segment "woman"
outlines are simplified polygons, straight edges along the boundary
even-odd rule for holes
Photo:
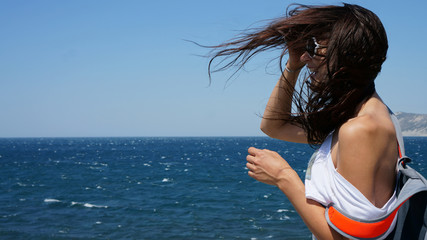
[[[378,17],[370,11],[357,5],[343,4],[343,6],[308,6],[298,5],[288,12],[287,16],[274,21],[267,27],[239,37],[231,42],[216,46],[218,50],[209,64],[209,72],[214,60],[219,57],[235,57],[218,70],[237,65],[239,69],[255,54],[266,50],[279,48],[283,49],[279,62],[288,54],[288,59],[281,76],[270,96],[262,119],[261,130],[269,136],[286,141],[311,144],[321,146],[311,159],[306,178],[305,185],[289,164],[276,152],[249,147],[246,166],[249,170],[249,176],[261,182],[277,186],[288,198],[314,236],[320,239],[340,239],[345,238],[328,224],[325,215],[325,208],[332,204],[357,218],[368,221],[386,215],[395,200],[396,167],[398,156],[397,132],[388,109],[376,92],[374,81],[385,59],[388,47],[387,38],[384,28]],[[395,222],[392,218],[393,222],[377,239],[384,239],[393,228]],[[305,65],[309,74],[301,77],[300,72]],[[295,87],[299,78],[302,82],[300,87]]]

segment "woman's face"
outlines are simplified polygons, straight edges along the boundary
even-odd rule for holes
[[[325,59],[326,54],[327,50],[327,45],[328,41],[326,40],[317,40],[313,37],[307,41],[306,47],[306,51],[301,55],[300,60],[301,62],[305,63],[307,67],[311,72],[315,73],[322,72],[322,70],[326,68],[324,64],[322,64]]]

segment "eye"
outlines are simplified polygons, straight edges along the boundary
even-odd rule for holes
[[[314,56],[315,47],[316,47],[313,39],[311,38],[307,40],[306,49],[307,53],[312,57]]]

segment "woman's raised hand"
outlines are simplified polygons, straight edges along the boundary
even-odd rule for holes
[[[288,51],[289,56],[287,64],[287,68],[294,71],[302,68],[303,66],[304,68],[305,63],[301,61],[301,57],[303,54],[303,52],[298,51],[291,49],[289,49],[289,53]]]

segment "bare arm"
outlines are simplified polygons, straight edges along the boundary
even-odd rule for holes
[[[264,183],[277,186],[288,198],[309,229],[319,240],[324,239],[343,239],[343,237],[334,230],[327,224],[325,216],[325,208],[318,203],[312,200],[306,199],[305,194],[305,187],[298,175],[278,153],[268,150],[264,150],[253,148],[248,149],[249,154],[247,157],[247,168],[250,170],[248,175],[255,179]]]
[[[292,95],[300,70],[304,65],[299,59],[299,55],[290,53],[289,60],[287,64],[287,68],[293,70],[290,72],[285,70],[279,79],[271,94],[263,115],[263,119],[261,123],[261,130],[270,137],[286,141],[303,143],[307,143],[306,136],[303,129],[284,120],[283,117],[291,113],[292,101]]]

